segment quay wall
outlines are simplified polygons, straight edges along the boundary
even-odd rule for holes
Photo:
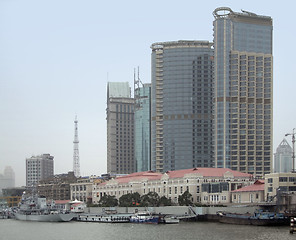
[[[236,206],[218,207],[214,206],[208,207],[192,207],[191,209],[187,206],[165,206],[163,207],[114,207],[110,208],[106,207],[107,208],[99,207],[90,207],[85,209],[85,212],[94,214],[103,212],[104,208],[106,210],[117,210],[118,213],[133,213],[137,209],[138,211],[142,211],[146,210],[157,213],[168,214],[180,215],[193,214],[192,209],[198,215],[216,215],[217,211],[222,211],[236,213],[248,213],[246,212],[252,213],[257,209],[260,207],[256,206]]]

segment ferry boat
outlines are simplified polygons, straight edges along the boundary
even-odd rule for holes
[[[110,223],[129,223],[130,221],[131,214],[81,214],[77,216],[77,221],[89,222],[93,222]]]

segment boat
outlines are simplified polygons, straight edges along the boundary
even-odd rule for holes
[[[280,213],[269,212],[265,212],[261,210],[256,210],[253,215],[249,213],[241,214],[237,213],[217,212],[219,216],[219,221],[220,223],[224,223],[242,225],[246,225],[265,226],[274,226],[289,225],[289,218],[285,217],[284,214]]]
[[[52,203],[48,205],[46,202],[46,198],[42,197],[31,196],[27,197],[24,192],[20,204],[18,210],[14,213],[15,219],[19,220],[28,221],[52,222],[67,222],[72,220],[75,214],[68,212],[62,212],[57,210],[54,206],[54,201],[52,201]]]
[[[170,215],[163,215],[165,216],[161,216],[160,223],[169,224],[178,224],[180,221],[181,220],[176,217],[178,216]]]
[[[160,221],[160,216],[158,215],[153,215],[151,212],[145,211],[141,212],[137,212],[131,216],[130,221],[132,223],[147,223],[158,224]]]
[[[130,218],[132,214],[107,214],[104,213],[100,214],[81,214],[77,216],[77,221],[89,222],[93,222],[110,223],[128,223],[130,222]]]

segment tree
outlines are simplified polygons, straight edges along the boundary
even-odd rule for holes
[[[168,197],[163,196],[159,199],[158,206],[171,206],[172,204],[171,199],[166,198]]]
[[[102,197],[99,202],[99,206],[104,207],[113,207],[118,205],[118,200],[114,197],[116,196],[105,195],[103,196]]]
[[[178,197],[178,202],[180,206],[189,206],[193,204],[191,200],[192,195],[190,194],[188,190],[186,190],[183,194]]]
[[[119,203],[120,207],[127,207],[138,206],[140,203],[141,198],[139,193],[137,192],[133,193],[130,193],[123,195],[119,198]]]
[[[141,197],[141,206],[146,206],[144,207],[153,206],[158,206],[160,198],[158,194],[155,192],[150,192],[146,194]]]

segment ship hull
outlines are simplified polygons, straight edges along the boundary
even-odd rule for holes
[[[15,218],[18,220],[26,221],[30,221],[49,222],[68,222],[72,220],[74,216],[73,214],[27,214],[29,215],[19,213],[15,213]]]

